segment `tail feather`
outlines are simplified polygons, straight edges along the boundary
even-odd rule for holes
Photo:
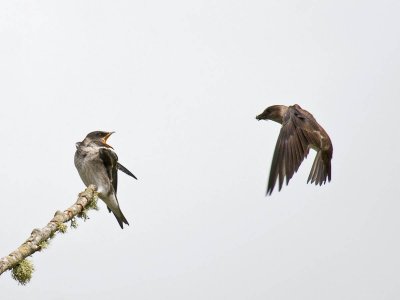
[[[321,185],[326,183],[327,177],[329,182],[331,179],[331,163],[329,157],[322,152],[323,151],[318,151],[312,166],[307,182],[308,184],[311,180],[311,183],[315,183],[315,185]]]
[[[129,225],[129,224],[127,220],[123,214],[121,210],[120,211],[120,212],[117,216],[117,214],[113,212],[113,213],[117,220],[121,228],[122,229],[123,229],[123,225],[124,223],[128,225]]]
[[[115,194],[112,194],[107,200],[107,202],[105,201],[107,205],[108,211],[113,213],[119,224],[121,228],[122,230],[123,228],[123,224],[125,224],[129,225],[128,221],[127,220],[123,214],[121,210],[117,199]]]

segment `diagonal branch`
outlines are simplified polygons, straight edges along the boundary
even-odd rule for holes
[[[73,205],[63,212],[57,211],[51,221],[46,226],[41,229],[34,229],[28,239],[14,251],[7,256],[0,259],[0,275],[6,271],[15,267],[19,264],[26,258],[34,253],[43,249],[43,244],[55,235],[58,231],[65,232],[66,227],[63,223],[70,221],[79,215],[84,214],[86,209],[97,199],[96,187],[94,185],[90,185],[84,192],[80,193],[78,198],[74,205]],[[31,279],[29,278],[25,283]]]

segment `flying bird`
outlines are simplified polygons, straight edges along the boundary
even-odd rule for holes
[[[325,184],[327,179],[331,181],[331,163],[333,148],[331,141],[327,133],[309,112],[301,108],[298,104],[290,106],[274,105],[266,108],[263,113],[256,117],[257,120],[271,120],[280,123],[282,125],[273,156],[270,172],[267,190],[266,194],[270,196],[279,177],[279,192],[281,189],[286,176],[286,185],[288,184],[293,175],[298,169],[303,160],[307,157],[310,148],[314,149],[317,153],[314,161],[307,181],[319,185]]]
[[[118,162],[118,158],[112,147],[107,144],[107,140],[114,132],[95,131],[88,134],[82,142],[77,142],[74,160],[75,165],[82,180],[86,186],[93,184],[97,186],[97,189],[99,198],[105,202],[108,208],[109,212],[112,212],[116,218],[121,228],[123,228],[123,223],[130,225],[121,211],[117,197],[117,185],[118,181],[117,170],[120,170],[133,178],[138,179],[130,171]]]

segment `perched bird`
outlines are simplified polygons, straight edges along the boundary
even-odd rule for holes
[[[309,112],[301,108],[298,104],[292,106],[274,105],[269,107],[261,114],[256,117],[257,120],[271,120],[283,124],[276,144],[272,162],[266,195],[271,194],[279,177],[279,191],[281,190],[284,180],[286,176],[286,184],[288,184],[293,175],[298,169],[305,157],[307,157],[310,147],[318,152],[317,153],[307,181],[319,185],[331,180],[331,163],[333,148],[330,138],[326,132]]]
[[[87,187],[91,184],[97,185],[98,197],[106,203],[108,210],[114,214],[121,228],[123,228],[123,223],[129,225],[120,208],[117,197],[117,183],[118,179],[117,172],[118,169],[130,176],[137,179],[130,171],[118,162],[118,158],[112,147],[107,144],[107,140],[114,132],[95,131],[88,134],[82,142],[76,143],[76,149],[74,160],[75,165],[82,180]]]

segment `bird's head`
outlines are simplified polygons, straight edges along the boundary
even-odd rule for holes
[[[283,116],[285,113],[287,109],[287,107],[283,105],[274,105],[265,109],[260,115],[256,116],[256,119],[259,120],[271,120],[275,121],[279,123],[282,123]]]
[[[114,132],[97,131],[93,131],[87,135],[84,141],[84,142],[88,143],[92,142],[96,142],[106,147],[114,149],[113,148],[113,147],[107,144],[108,137],[109,138]]]

